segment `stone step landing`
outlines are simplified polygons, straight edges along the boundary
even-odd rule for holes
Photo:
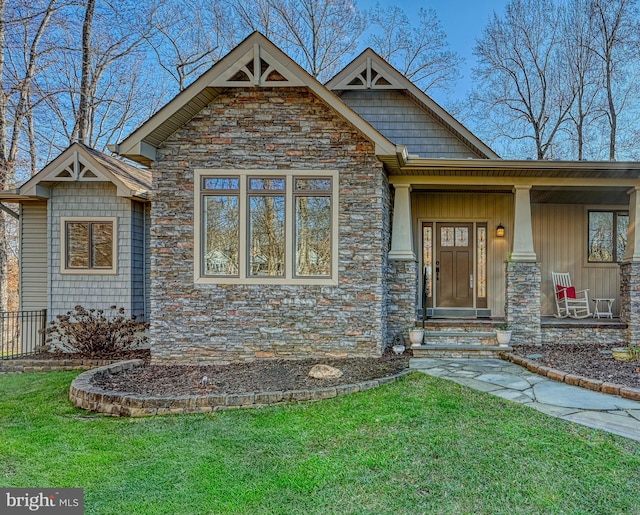
[[[503,353],[513,351],[512,347],[507,346],[472,344],[439,344],[425,344],[411,347],[414,358],[499,358]]]
[[[428,328],[425,332],[424,340],[422,345],[412,347],[413,357],[451,358],[497,358],[502,353],[512,349],[506,346],[499,346],[496,340],[496,333],[491,325],[486,324],[468,323],[467,324],[443,325]]]
[[[496,345],[496,332],[494,331],[449,330],[425,330],[423,344],[428,345],[432,344],[451,345]]]

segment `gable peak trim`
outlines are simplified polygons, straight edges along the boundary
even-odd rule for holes
[[[330,89],[337,90],[385,89],[402,90],[407,87],[393,75],[381,61],[374,59],[372,55],[367,55],[363,62],[355,66],[353,70],[347,73],[336,82],[331,84]]]
[[[303,81],[280,60],[271,53],[260,42],[256,41],[247,52],[240,57],[218,76],[213,79],[209,85],[213,87],[244,87],[248,86],[269,87],[297,87],[305,85]]]
[[[83,156],[80,152],[75,151],[71,156],[49,172],[44,175],[40,180],[49,180],[59,182],[111,181],[110,179],[100,172],[94,164]]]

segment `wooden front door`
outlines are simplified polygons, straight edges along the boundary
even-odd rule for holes
[[[474,271],[473,260],[473,223],[436,223],[435,277],[436,281],[436,303],[438,307],[473,307],[474,303],[473,292]]]

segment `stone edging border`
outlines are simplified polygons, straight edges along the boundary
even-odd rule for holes
[[[534,360],[526,358],[510,353],[501,353],[502,359],[509,361],[526,368],[530,371],[553,380],[607,394],[619,396],[628,399],[636,401],[640,401],[640,389],[625,386],[567,373],[560,370],[542,365]]]
[[[118,363],[118,360],[79,359],[33,359],[24,358],[20,359],[14,359],[0,360],[0,374],[60,371],[67,371],[88,370],[107,365]]]
[[[394,375],[357,383],[307,390],[299,390],[230,394],[190,395],[172,396],[149,396],[117,392],[105,390],[92,385],[92,380],[96,375],[100,376],[116,373],[144,365],[143,360],[136,359],[108,365],[82,373],[72,381],[69,394],[70,401],[77,407],[114,416],[127,416],[134,417],[173,414],[207,413],[220,410],[259,407],[275,404],[321,400],[375,388],[384,384],[393,382],[411,372],[409,368]]]

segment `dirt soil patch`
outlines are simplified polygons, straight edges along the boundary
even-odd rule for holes
[[[634,388],[640,388],[640,361],[628,362],[617,361],[612,356],[611,349],[620,345],[610,344],[546,344],[542,345],[517,345],[512,353],[532,359],[546,366],[560,370],[564,372]]]
[[[389,353],[380,358],[321,359],[259,361],[248,363],[211,366],[176,365],[147,365],[95,380],[94,385],[111,391],[150,395],[174,395],[260,392],[298,390],[307,390],[355,383],[393,375],[407,368],[410,356],[405,354],[399,356]],[[339,379],[313,379],[308,377],[309,372],[315,364],[325,364],[337,368],[344,373]]]

